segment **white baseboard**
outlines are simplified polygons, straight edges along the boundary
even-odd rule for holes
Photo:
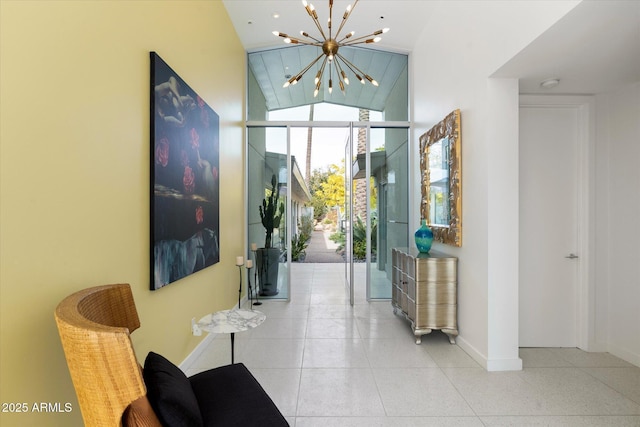
[[[487,360],[485,355],[480,352],[473,346],[469,343],[461,336],[456,336],[456,344],[486,370],[487,368]]]
[[[522,370],[522,361],[520,358],[510,359],[489,359],[472,345],[466,341],[463,337],[459,336],[455,338],[457,345],[463,350],[486,370],[490,372],[499,371],[517,371]]]
[[[184,372],[191,368],[195,361],[200,357],[202,353],[215,337],[217,334],[207,333],[205,337],[181,363],[180,362],[179,368]],[[246,296],[241,300],[241,304],[243,305],[247,302],[248,298]],[[239,304],[235,304],[233,309],[237,309]]]
[[[208,333],[200,342],[188,356],[180,363],[179,367],[183,372],[187,372],[195,362],[202,354],[203,352],[215,337],[217,335]]]
[[[513,359],[492,359],[488,360],[487,365],[487,371],[491,372],[506,371],[521,371],[523,368],[523,364],[522,359],[518,358]]]
[[[632,352],[624,348],[617,346],[613,345],[609,345],[608,352],[613,355],[622,359],[636,366],[640,367],[640,355]]]

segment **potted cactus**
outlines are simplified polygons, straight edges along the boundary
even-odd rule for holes
[[[259,286],[260,294],[264,296],[270,296],[278,294],[277,284],[280,253],[280,249],[272,247],[272,238],[274,229],[279,228],[284,212],[284,204],[279,202],[280,192],[275,173],[271,179],[272,190],[270,194],[264,199],[259,207],[260,218],[265,229],[265,243],[264,248],[259,248],[256,253],[256,265],[259,276]]]

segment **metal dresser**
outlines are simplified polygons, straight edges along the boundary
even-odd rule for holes
[[[416,344],[420,344],[422,335],[431,333],[432,329],[439,329],[447,334],[451,343],[455,345],[455,338],[458,334],[457,323],[457,258],[432,251],[427,254],[421,253],[412,248],[392,248],[392,255],[393,272],[392,277],[392,306],[396,315],[400,310],[410,322],[416,339]]]

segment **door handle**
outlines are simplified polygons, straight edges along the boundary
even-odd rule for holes
[[[571,253],[567,256],[565,256],[565,258],[570,259],[576,259],[580,257],[574,254],[575,253]]]

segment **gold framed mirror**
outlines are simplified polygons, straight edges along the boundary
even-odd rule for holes
[[[461,246],[462,229],[461,194],[461,135],[460,110],[456,109],[420,137],[421,203],[421,219],[425,220],[433,232],[435,241],[455,246]]]

